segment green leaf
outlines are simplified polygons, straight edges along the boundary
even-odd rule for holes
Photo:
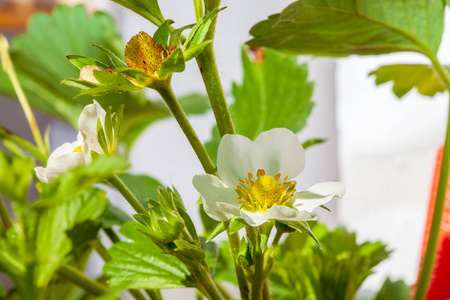
[[[170,36],[169,45],[171,47],[179,47],[181,46],[181,42],[182,32],[187,29],[192,28],[197,24],[190,24],[174,30],[173,30]]]
[[[47,184],[41,184],[42,186],[41,200],[35,204],[38,206],[45,206],[64,201],[64,199],[68,199],[78,191],[91,185],[109,179],[113,174],[123,172],[128,166],[128,162],[123,158],[116,156],[100,156],[88,165],[79,166],[74,168]]]
[[[34,167],[34,163],[32,159],[27,157],[15,157],[6,155],[0,148],[0,193],[4,195],[13,201],[17,201],[25,203],[31,176]]]
[[[405,300],[409,299],[410,287],[402,280],[395,281],[391,281],[388,277],[383,284],[380,290],[377,294],[375,298],[372,300],[384,300],[388,299]]]
[[[163,186],[160,182],[153,178],[147,175],[138,175],[129,173],[119,174],[119,177],[138,199],[144,207],[148,207],[146,199],[158,200],[158,187]]]
[[[123,225],[120,231],[130,242],[120,242],[113,245],[109,250],[113,260],[106,263],[102,271],[110,277],[110,285],[113,287],[124,287],[138,289],[142,288],[147,289],[179,288],[193,285],[188,279],[189,273],[185,266],[177,259],[171,255],[162,254],[160,249],[148,238],[146,238],[135,229],[147,230],[144,226],[134,222],[130,222]]]
[[[265,60],[253,62],[243,48],[242,54],[244,73],[243,84],[233,83],[233,94],[235,101],[230,108],[236,132],[253,140],[262,132],[279,127],[287,128],[297,133],[306,125],[306,121],[314,105],[311,99],[314,84],[307,80],[307,64],[298,65],[295,57],[288,57],[270,49],[264,50]],[[220,138],[218,130],[214,127],[212,140],[205,145],[214,162]]]
[[[110,228],[115,225],[121,225],[126,222],[131,221],[132,221],[132,218],[126,213],[123,210],[116,206],[112,205],[110,205],[107,210],[103,215],[101,219],[102,227],[103,228]]]
[[[372,72],[368,75],[376,75],[376,84],[379,85],[391,81],[394,83],[392,88],[395,95],[400,98],[406,94],[416,86],[418,92],[423,95],[433,97],[436,93],[445,91],[446,89],[445,85],[439,75],[433,67],[429,65],[409,65],[404,64],[400,65],[393,65],[383,66]],[[450,76],[450,69],[446,68],[444,69]]]
[[[248,42],[249,46],[256,47],[263,46],[297,54],[308,54],[332,56],[345,56],[353,54],[364,55],[380,54],[404,51],[412,51],[426,53],[430,51],[437,53],[443,31],[444,13],[444,0],[430,0],[425,3],[421,0],[391,1],[378,1],[368,0],[358,1],[346,0],[342,1],[336,0],[325,1],[321,0],[301,0],[293,3],[283,10],[280,14],[272,15],[268,19],[257,24],[249,32],[254,38]]]
[[[111,0],[129,9],[145,18],[157,26],[160,26],[165,20],[160,10],[157,0]]]
[[[298,65],[295,57],[288,57],[271,50],[264,50],[265,58],[263,62],[252,62],[243,48],[242,54],[244,73],[243,84],[233,83],[233,94],[235,101],[231,108],[233,119],[238,133],[254,140],[261,132],[278,127],[288,128],[294,132],[299,132],[306,124],[306,119],[314,106],[311,100],[313,89],[313,84],[307,80],[307,64]]]

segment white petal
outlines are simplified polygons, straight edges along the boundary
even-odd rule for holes
[[[307,190],[297,193],[294,200],[294,205],[297,209],[302,210],[309,212],[333,199],[335,197],[343,197],[345,190],[345,185],[339,182],[333,181],[335,182],[328,182],[320,183],[316,184]]]
[[[284,206],[277,205],[272,207],[262,214],[258,212],[241,211],[241,215],[248,224],[252,226],[258,226],[267,221],[273,219],[277,220],[298,221],[305,221],[314,219],[308,212],[304,211],[300,211]]]
[[[251,156],[252,141],[244,136],[226,134],[228,135],[223,136],[219,145],[217,159],[217,167],[220,178],[230,187],[235,188],[239,183],[239,179],[243,179],[248,177],[248,173],[254,173],[255,170],[252,164]]]
[[[82,145],[76,141],[77,142],[70,143],[68,142],[63,144],[55,149],[50,155],[47,161],[47,164],[49,164],[54,160],[59,157],[69,153],[72,153],[73,151],[76,147]]]
[[[94,104],[87,105],[83,110],[80,116],[78,121],[79,131],[81,132],[83,139],[83,151],[86,152],[94,151],[100,154],[103,154],[103,150],[102,150],[97,138],[97,121],[100,118],[101,125],[104,126],[105,117],[106,113],[103,109],[98,103],[94,101]]]
[[[193,181],[193,185],[201,195],[203,199],[203,206],[207,214],[212,218],[218,221],[226,221],[232,218],[234,214],[230,214],[227,209],[226,211],[221,209],[221,207],[218,207],[217,203],[220,202],[233,206],[238,206],[237,194],[234,189],[227,186],[217,177],[209,174],[200,174],[194,176]]]
[[[299,175],[305,167],[305,152],[297,136],[290,130],[283,128],[275,128],[260,134],[256,139],[252,147],[252,156],[253,164],[256,169],[264,169],[267,175],[274,176],[280,173],[282,177],[288,175],[289,178],[293,178]]]
[[[84,153],[76,152],[63,155],[55,159],[50,163],[48,163],[45,172],[45,176],[47,179],[47,183],[62,175],[71,169],[78,166],[87,164],[90,162],[90,158],[88,154]]]
[[[36,174],[38,178],[41,182],[47,183],[49,182],[46,176],[46,169],[43,167],[36,167],[35,170]]]

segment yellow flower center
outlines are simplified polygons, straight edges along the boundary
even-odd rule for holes
[[[246,210],[257,211],[263,213],[272,206],[279,205],[287,206],[294,197],[295,191],[295,181],[287,182],[286,181],[289,176],[285,175],[284,180],[280,180],[282,174],[278,174],[274,177],[266,175],[265,170],[259,169],[256,174],[256,181],[253,181],[254,177],[253,174],[249,173],[247,178],[243,179],[239,179],[240,183],[235,189],[239,196],[238,199],[243,202],[242,208]]]
[[[82,149],[82,146],[80,146],[76,147],[73,151],[74,153],[79,152],[80,153],[84,153]]]

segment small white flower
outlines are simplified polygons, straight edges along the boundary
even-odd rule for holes
[[[193,184],[202,196],[205,211],[209,216],[218,221],[226,221],[234,217],[242,217],[250,226],[258,226],[271,219],[298,221],[304,221],[313,219],[310,212],[314,209],[328,202],[334,197],[342,197],[345,191],[345,186],[338,182],[328,182],[316,184],[306,191],[296,193],[295,182],[290,180],[301,173],[305,165],[305,155],[304,150],[296,135],[290,130],[283,128],[277,128],[261,133],[253,143],[250,139],[240,135],[225,135],[219,145],[217,160],[217,167],[220,178],[209,174],[200,174],[193,177]]]
[[[77,166],[83,165],[89,163],[91,159],[90,155],[82,151],[82,144],[81,135],[79,135],[78,140],[72,143],[65,143],[54,150],[49,157],[46,168],[42,167],[35,167],[36,174],[40,181],[47,183],[60,176],[69,170]]]
[[[47,183],[60,176],[74,167],[90,163],[92,160],[91,151],[95,151],[99,154],[104,154],[97,137],[97,123],[99,118],[103,128],[104,126],[106,113],[100,105],[95,100],[94,103],[86,106],[83,110],[78,120],[79,130],[77,141],[70,143],[65,143],[53,151],[49,157],[46,168],[42,167],[35,167],[36,174],[40,181]]]
[[[96,152],[99,154],[105,154],[101,147],[98,140],[97,135],[97,123],[99,118],[103,128],[104,128],[106,111],[95,101],[93,102],[95,103],[85,106],[79,118],[78,122],[79,130],[81,134],[83,139],[83,143],[82,148],[84,152],[89,153],[92,151]]]

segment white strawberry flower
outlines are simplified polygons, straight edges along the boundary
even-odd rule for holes
[[[328,202],[335,197],[342,197],[345,192],[345,186],[341,183],[333,181],[316,184],[306,191],[296,192],[296,182],[291,180],[302,172],[305,166],[305,152],[296,135],[290,130],[283,128],[276,128],[260,134],[254,142],[242,135],[224,135],[219,145],[217,160],[217,168],[220,178],[209,174],[201,174],[194,176],[193,181],[194,186],[202,196],[205,212],[212,218],[218,221],[226,221],[234,217],[242,217],[250,226],[258,226],[269,220],[304,221],[313,219],[310,212],[316,208]]]
[[[105,112],[101,106],[94,100],[94,104],[87,105],[83,110],[78,120],[79,130],[77,141],[70,143],[65,143],[54,150],[49,157],[46,167],[35,167],[36,174],[40,181],[48,183],[74,167],[87,164],[92,161],[91,152],[92,151],[102,154],[104,153],[99,143],[97,136],[97,123],[99,118],[102,125],[104,127],[105,119]]]
[[[35,167],[36,174],[40,181],[47,183],[60,176],[69,170],[77,166],[83,165],[89,163],[91,159],[90,155],[82,151],[82,139],[79,133],[77,141],[70,143],[65,143],[54,150],[51,154],[48,159],[46,168],[42,167]]]

